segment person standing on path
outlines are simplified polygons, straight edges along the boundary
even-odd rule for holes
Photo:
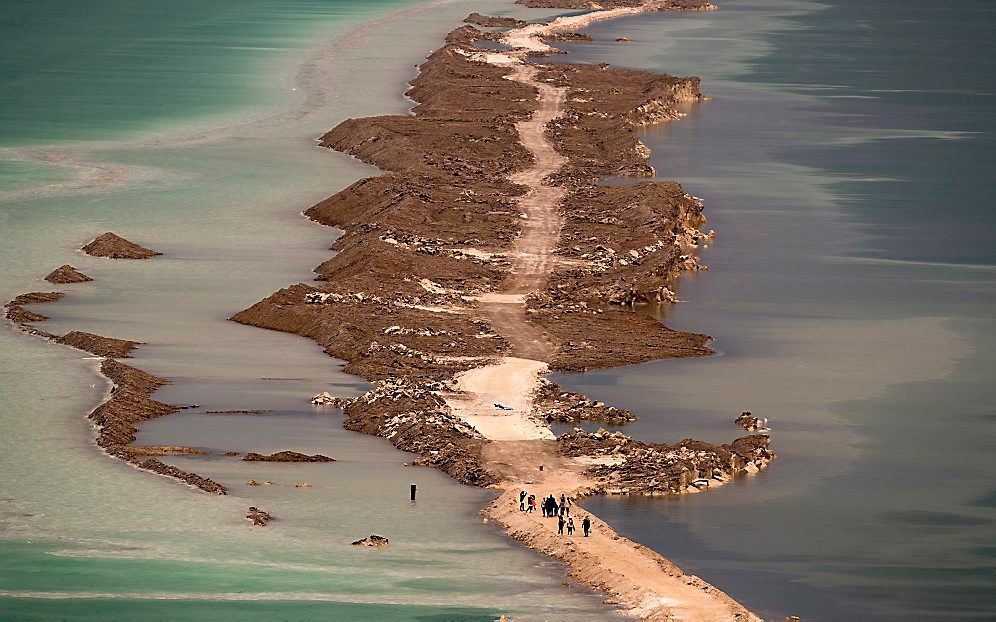
[[[563,516],[558,517],[558,535],[563,535],[564,533],[564,529],[566,521],[565,520]]]
[[[582,522],[582,526],[584,534],[584,537],[589,537],[591,526],[591,522],[589,517],[586,515]]]
[[[526,512],[531,513],[535,511],[536,507],[536,502],[535,495],[528,495],[527,506]]]
[[[525,506],[525,502],[527,494],[526,490],[521,490],[519,494],[519,510],[524,511],[526,510]]]
[[[575,529],[575,524],[572,516],[567,521],[567,536],[573,536]]]
[[[558,505],[555,497],[551,494],[549,498],[550,504],[550,509],[551,511],[550,516],[554,517],[558,516]]]

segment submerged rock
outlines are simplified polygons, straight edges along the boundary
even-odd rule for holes
[[[127,240],[111,232],[108,232],[99,236],[82,248],[83,252],[93,256],[121,259],[145,259],[155,256],[162,255],[162,253],[145,248]]]
[[[43,279],[49,282],[58,284],[75,283],[92,281],[92,278],[80,272],[68,263],[54,270]]]

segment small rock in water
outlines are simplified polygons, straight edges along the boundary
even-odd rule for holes
[[[384,548],[389,547],[389,540],[388,538],[376,535],[371,535],[368,537],[352,542],[352,545],[357,546],[375,547]]]
[[[43,279],[49,282],[61,284],[85,282],[94,280],[92,278],[80,272],[71,265],[66,264],[53,271]]]
[[[247,515],[246,518],[252,522],[254,526],[266,526],[269,521],[272,520],[272,516],[268,513],[253,506],[251,506]]]

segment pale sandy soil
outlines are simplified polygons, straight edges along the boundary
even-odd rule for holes
[[[534,360],[506,357],[496,364],[475,368],[457,375],[457,387],[460,392],[446,397],[447,403],[455,415],[459,416],[489,439],[505,441],[512,440],[555,439],[554,435],[548,427],[529,416],[533,406],[532,394],[540,375],[548,370],[546,363]],[[496,402],[512,410],[506,410],[496,407]]]
[[[558,19],[549,25],[532,25],[507,33],[505,41],[521,50],[503,54],[477,54],[472,59],[515,68],[508,78],[537,88],[540,107],[533,117],[516,125],[522,144],[534,155],[535,165],[509,178],[529,189],[517,202],[525,217],[522,231],[509,254],[511,271],[498,292],[478,297],[479,308],[489,319],[494,330],[511,343],[513,355],[457,375],[457,391],[445,397],[452,411],[494,442],[486,445],[483,462],[504,478],[498,487],[505,492],[483,512],[507,528],[510,535],[528,546],[567,563],[574,579],[612,595],[607,604],[619,605],[624,612],[648,620],[729,621],[760,622],[760,618],[708,583],[684,573],[664,557],[619,535],[599,519],[575,505],[576,532],[572,537],[557,535],[557,520],[519,511],[519,490],[535,494],[538,500],[552,494],[581,498],[597,485],[582,472],[592,463],[559,455],[551,429],[531,415],[539,377],[549,369],[544,361],[553,350],[544,333],[526,321],[524,295],[544,287],[557,259],[554,254],[563,224],[557,209],[565,190],[544,183],[567,162],[544,136],[545,125],[562,114],[565,90],[535,80],[536,69],[521,62],[526,50],[542,50],[547,47],[537,37],[554,31],[578,28],[592,22],[651,9],[649,5],[638,9],[617,9]],[[593,526],[592,537],[582,537],[581,519],[590,516]],[[495,408],[497,402],[511,410]]]
[[[571,16],[560,17],[547,24],[531,24],[522,28],[509,31],[503,38],[502,42],[514,48],[538,52],[545,52],[553,49],[540,39],[558,32],[571,31],[586,27],[593,22],[615,18],[653,10],[654,2],[640,7],[628,7],[597,11]]]

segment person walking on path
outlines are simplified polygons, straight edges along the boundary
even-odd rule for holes
[[[563,516],[558,517],[558,535],[563,535],[564,533],[564,529],[566,521],[565,520]]]
[[[536,502],[535,495],[529,494],[527,502],[528,503],[526,511],[527,513],[531,513],[535,511],[536,507]]]
[[[525,506],[525,502],[527,494],[526,490],[521,490],[519,494],[519,510],[524,511],[526,510]]]
[[[549,513],[549,498],[545,497],[542,502],[541,507],[543,517],[547,517]]]
[[[567,536],[573,536],[575,529],[575,524],[572,516],[567,521]]]
[[[551,494],[549,498],[550,502],[551,514],[549,515],[554,517],[558,516],[558,505],[555,497]]]
[[[586,515],[582,522],[582,526],[584,534],[584,537],[589,537],[590,532],[591,528],[591,522],[589,517]]]

